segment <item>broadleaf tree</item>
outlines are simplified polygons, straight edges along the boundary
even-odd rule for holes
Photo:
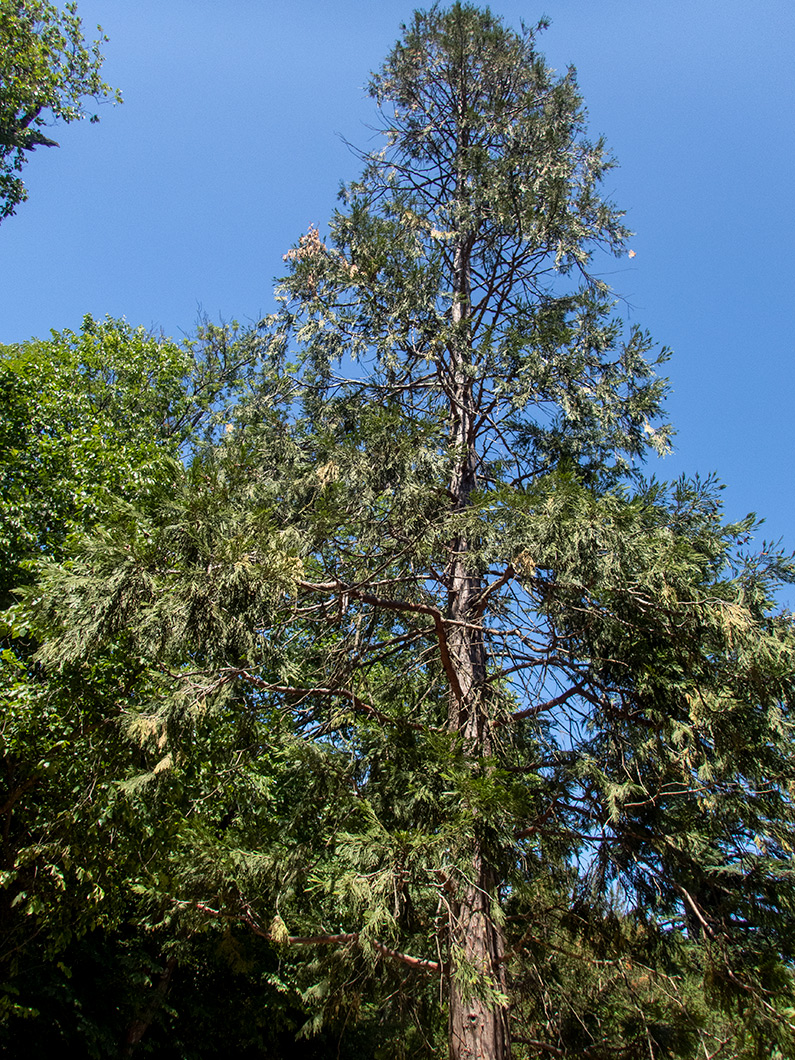
[[[366,969],[391,969],[381,1009],[409,1028],[393,1046],[432,1054],[443,1035],[451,1058],[530,1056],[748,1056],[790,1049],[792,1002],[792,622],[775,604],[775,587],[793,577],[792,563],[774,547],[746,553],[754,522],[723,525],[714,482],[664,487],[639,475],[645,454],[668,446],[658,354],[646,333],[623,325],[599,271],[602,255],[624,253],[627,230],[599,184],[612,163],[602,143],[589,141],[574,74],[554,75],[535,49],[535,31],[512,32],[488,11],[459,3],[416,13],[371,85],[385,135],[323,234],[312,226],[291,251],[259,393],[241,405],[224,441],[186,470],[189,492],[119,519],[102,539],[84,542],[67,565],[50,570],[32,598],[45,666],[69,665],[122,639],[160,688],[152,710],[152,740],[171,743],[172,766],[155,783],[168,786],[192,756],[192,732],[209,714],[246,716],[256,734],[240,752],[267,792],[268,813],[233,798],[229,828],[207,824],[203,838],[228,854],[173,864],[174,909],[242,922],[277,944],[309,951],[303,995],[320,1020],[361,1008]],[[447,1029],[427,1017],[440,983]]]
[[[107,38],[102,35],[91,43],[86,42],[76,3],[70,2],[61,10],[45,0],[3,0],[0,4],[0,220],[13,214],[17,206],[27,198],[27,191],[19,174],[28,160],[28,154],[39,146],[59,146],[43,130],[59,122],[66,124],[88,117],[93,123],[100,118],[86,109],[86,99],[121,101],[121,95],[101,79],[103,58],[100,48]]]
[[[82,1047],[91,1052],[92,1035],[99,1034],[95,1020],[90,987],[71,974],[87,951],[109,949],[108,939],[120,940],[118,983],[133,965],[133,983],[151,938],[145,927],[131,928],[139,862],[151,859],[171,825],[161,821],[154,807],[119,798],[113,782],[123,776],[130,760],[130,742],[121,723],[127,702],[149,694],[139,663],[120,647],[87,667],[44,674],[33,658],[36,636],[11,605],[14,589],[35,583],[34,562],[62,560],[71,534],[104,525],[111,505],[145,506],[169,484],[199,440],[223,429],[223,413],[232,395],[250,386],[260,343],[258,332],[201,322],[195,335],[178,343],[117,320],[96,321],[88,315],[79,332],[52,332],[49,338],[0,347],[0,604],[0,670],[3,682],[0,739],[0,963],[4,988],[0,993],[0,1047],[14,1049],[17,1031],[28,1041],[67,1039],[83,1027]],[[120,1021],[125,999],[114,1008],[108,1023]],[[37,1008],[47,1012],[48,1026],[35,1014]]]

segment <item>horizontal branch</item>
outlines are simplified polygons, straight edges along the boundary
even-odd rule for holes
[[[409,966],[437,973],[441,972],[442,968],[440,962],[418,957],[395,950],[376,940],[371,940],[372,947],[380,953]],[[360,932],[334,934],[323,934],[311,936],[288,936],[284,941],[290,945],[339,945],[360,940]],[[200,902],[195,902],[194,907],[198,910],[212,916],[239,920],[246,924],[255,934],[271,941],[275,941],[271,934],[260,926],[249,906],[245,905],[241,913],[236,916],[229,916]],[[188,903],[177,903],[183,905]]]
[[[542,1041],[511,1034],[511,1040],[512,1042],[531,1046],[536,1049],[540,1049],[550,1053],[555,1056],[564,1056],[564,1050]]]
[[[376,951],[409,966],[435,972],[441,972],[441,966],[439,962],[413,956],[390,948],[379,941],[372,939],[372,945]],[[306,937],[289,936],[286,941],[291,945],[309,945],[342,944],[348,942],[359,942],[360,933],[355,932],[336,935],[321,935]]]
[[[332,945],[358,941],[359,933],[356,932],[331,935],[327,934],[304,937],[294,936],[289,936],[285,941],[292,945]]]
[[[396,720],[378,709],[372,704],[362,699],[351,690],[346,688],[335,688],[323,686],[301,686],[283,685],[270,683],[244,669],[228,668],[221,672],[232,676],[236,676],[262,690],[284,695],[333,697],[338,696],[349,701],[353,709],[368,714],[383,723],[397,724]],[[409,727],[418,731],[426,731],[426,727],[416,722],[403,721]]]

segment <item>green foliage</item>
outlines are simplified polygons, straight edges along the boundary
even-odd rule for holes
[[[86,316],[80,333],[53,333],[51,338],[0,348],[0,488],[4,502],[0,514],[0,590],[7,604],[9,590],[26,580],[23,563],[43,557],[59,559],[68,533],[95,525],[113,497],[142,501],[174,473],[172,465],[195,438],[216,426],[234,389],[245,384],[260,350],[256,333],[241,333],[234,324],[226,329],[204,322],[194,339],[179,344],[110,319],[100,323]]]
[[[162,954],[148,934],[146,894],[152,880],[142,868],[157,861],[175,836],[174,820],[185,810],[178,793],[168,806],[133,799],[123,782],[156,773],[166,759],[150,734],[127,724],[132,712],[157,698],[159,685],[124,643],[83,665],[67,666],[46,675],[32,657],[37,640],[16,607],[3,615],[3,724],[0,733],[3,831],[1,920],[2,924],[3,1013],[9,1050],[27,1010],[52,1013],[48,1034],[82,1041],[88,1055],[108,1055],[107,1034],[119,1045],[118,1027],[104,1022],[90,1001],[94,949],[116,952],[123,969],[127,953],[146,953],[139,960],[156,965]],[[231,394],[249,382],[262,346],[257,334],[203,323],[194,339],[179,345],[110,319],[100,324],[87,317],[79,334],[56,334],[49,340],[2,348],[2,454],[0,461],[3,548],[2,591],[7,604],[11,588],[33,580],[32,563],[58,560],[75,531],[127,521],[135,504],[142,523],[136,530],[144,544],[147,514],[183,476],[181,459],[204,437],[221,432]],[[128,1020],[134,1018],[133,979],[120,969],[115,991],[129,994]]]
[[[121,94],[102,81],[100,72],[103,60],[100,48],[108,39],[102,35],[90,44],[85,41],[76,2],[67,3],[63,11],[44,0],[3,0],[0,4],[0,220],[13,214],[17,206],[27,198],[27,190],[18,174],[28,159],[26,154],[39,146],[58,146],[41,131],[56,122],[70,123],[88,117],[85,99],[121,101]],[[98,114],[92,114],[89,121],[98,122]]]
[[[780,1057],[793,1054],[793,689],[795,650],[792,616],[776,607],[776,589],[795,578],[792,558],[770,545],[749,553],[755,521],[725,525],[715,481],[644,481],[638,461],[666,445],[660,361],[647,334],[622,328],[596,270],[600,253],[620,253],[627,232],[598,185],[611,164],[602,144],[589,142],[573,72],[556,79],[535,50],[533,33],[513,34],[488,12],[457,4],[417,14],[372,84],[386,136],[322,237],[313,227],[288,254],[282,310],[252,346],[261,358],[255,385],[206,442],[127,489],[146,447],[133,428],[117,474],[111,459],[97,512],[64,506],[72,534],[40,563],[17,619],[41,646],[18,687],[25,747],[38,747],[36,720],[52,712],[46,730],[80,746],[76,789],[103,792],[81,803],[42,783],[41,820],[25,805],[8,891],[36,925],[57,923],[57,865],[64,863],[86,895],[83,935],[119,900],[163,956],[245,929],[280,954],[278,990],[303,1009],[302,1036],[358,1024],[362,1055],[438,1056],[448,1032],[452,1056],[509,1056],[508,1025],[517,1056]],[[112,824],[114,859],[100,866],[92,842],[76,842],[72,823],[100,813]]]

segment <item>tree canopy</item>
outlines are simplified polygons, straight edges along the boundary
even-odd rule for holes
[[[27,192],[19,173],[28,160],[27,154],[40,146],[59,146],[43,130],[59,122],[68,123],[88,117],[93,122],[100,120],[97,113],[90,114],[86,107],[86,99],[121,101],[121,95],[102,80],[100,73],[103,59],[100,48],[107,38],[101,36],[90,44],[86,42],[76,3],[67,3],[63,11],[45,0],[0,0],[0,220],[13,214],[17,206],[27,198]]]
[[[64,687],[79,720],[94,695],[114,755],[101,769],[116,812],[136,822],[107,834],[126,875],[122,891],[158,939],[164,967],[204,933],[249,931],[286,970],[280,988],[305,1012],[304,1034],[354,1025],[383,1028],[366,1055],[478,1057],[784,1057],[793,1051],[793,624],[774,594],[795,576],[792,558],[770,545],[751,551],[755,520],[725,524],[714,480],[662,484],[641,474],[645,454],[666,450],[664,351],[624,320],[600,273],[628,238],[620,212],[600,191],[612,162],[602,141],[590,141],[573,70],[557,77],[536,50],[537,28],[513,32],[488,11],[461,3],[417,13],[371,83],[384,135],[324,231],[312,226],[287,253],[280,310],[256,331],[257,372],[217,429],[137,491],[104,496],[102,513],[70,537],[66,555],[46,558],[16,615],[36,644],[37,691],[61,717]],[[38,886],[14,866],[11,881],[30,903]]]

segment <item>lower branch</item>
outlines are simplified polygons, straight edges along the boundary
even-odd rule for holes
[[[289,695],[307,697],[315,696],[324,697],[339,697],[348,700],[354,710],[367,714],[384,724],[396,724],[396,721],[367,701],[363,700],[352,691],[343,687],[306,686],[302,687],[269,683],[246,670],[235,668],[226,668],[222,673],[226,676],[237,677],[262,690],[282,695]],[[404,722],[408,727],[418,731],[426,731],[426,727],[418,722]]]
[[[442,972],[442,965],[436,961],[418,957],[395,950],[375,939],[370,942],[375,950],[383,955],[412,967],[436,973]],[[290,945],[338,945],[360,941],[360,932],[336,934],[323,934],[311,936],[288,936],[284,941]],[[239,920],[246,924],[253,933],[270,941],[275,941],[271,933],[260,926],[249,907],[245,907],[238,916],[227,916],[219,910],[215,910],[201,902],[195,902],[195,908],[214,917]]]
[[[441,965],[435,961],[410,955],[390,948],[379,941],[372,940],[373,948],[378,952],[411,967],[419,968],[437,973],[441,971]],[[321,935],[306,937],[289,936],[286,941],[291,945],[311,945],[340,944],[348,942],[359,942],[360,933],[355,932],[336,935]]]

